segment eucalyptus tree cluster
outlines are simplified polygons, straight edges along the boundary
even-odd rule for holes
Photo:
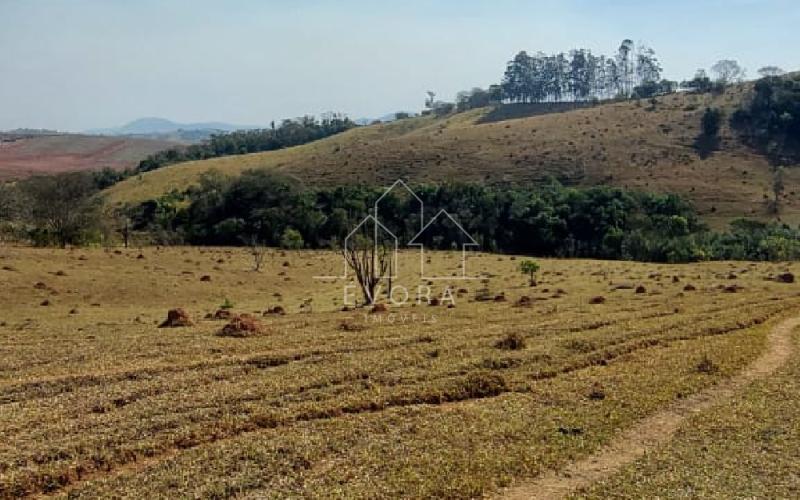
[[[656,84],[660,82],[662,68],[653,50],[643,44],[637,45],[626,39],[622,43],[614,56],[595,55],[588,49],[577,49],[569,52],[549,55],[540,52],[530,55],[524,51],[518,53],[508,64],[501,87],[504,100],[511,102],[572,102],[633,96],[637,88],[645,84]]]

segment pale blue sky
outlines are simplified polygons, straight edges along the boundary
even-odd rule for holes
[[[336,0],[135,0],[0,0],[0,128],[37,127],[70,130],[115,126],[142,116],[160,116],[183,122],[220,120],[241,124],[267,124],[270,120],[332,110],[346,112],[352,117],[375,117],[400,109],[419,110],[428,89],[436,90],[442,98],[451,99],[457,91],[500,81],[506,61],[520,50],[552,52],[584,47],[596,53],[612,54],[624,38],[645,42],[656,50],[669,78],[682,79],[722,58],[737,58],[752,77],[763,64],[798,70],[797,49],[800,44],[800,2],[794,0],[674,0],[655,3],[629,0],[573,0],[551,1],[487,0],[400,1]]]

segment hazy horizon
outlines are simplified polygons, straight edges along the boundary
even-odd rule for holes
[[[427,90],[434,90],[443,99],[452,100],[458,91],[500,82],[506,63],[519,50],[550,53],[585,47],[597,54],[613,55],[623,38],[644,42],[656,51],[667,78],[681,80],[725,57],[738,60],[752,78],[760,66],[773,65],[795,70],[792,52],[800,38],[793,29],[800,6],[787,0],[679,1],[647,7],[629,0],[610,1],[601,6],[587,0],[525,2],[515,1],[406,1],[401,4],[379,5],[361,0],[330,1],[312,0],[301,3],[241,1],[225,3],[145,0],[134,3],[116,1],[0,0],[0,45],[5,49],[0,65],[0,130],[26,127],[76,131],[115,127],[142,117],[161,117],[180,122],[226,122],[239,125],[266,125],[272,120],[333,111],[342,112],[353,118],[376,117],[399,110],[420,110]]]

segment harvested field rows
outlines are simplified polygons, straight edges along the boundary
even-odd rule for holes
[[[797,270],[790,264],[719,263],[676,266],[584,261],[543,260],[539,287],[528,287],[513,258],[482,254],[470,258],[470,266],[483,280],[452,284],[468,290],[458,295],[454,308],[402,305],[376,315],[359,310],[341,311],[342,283],[312,279],[336,266],[337,254],[320,252],[270,253],[263,273],[250,272],[246,250],[206,249],[168,249],[59,251],[2,248],[0,254],[3,309],[0,313],[0,497],[69,493],[71,497],[122,496],[386,497],[402,495],[452,498],[482,495],[591,453],[628,426],[667,405],[735,374],[764,349],[766,332],[800,305],[796,286],[767,278]],[[225,322],[209,318],[227,298],[237,313],[257,314],[263,331],[243,339],[218,336]],[[156,328],[172,307],[185,307],[196,325],[182,328]],[[478,288],[487,288],[503,300],[475,301]],[[260,315],[278,304],[286,315]],[[704,356],[713,362],[713,371],[700,366]]]

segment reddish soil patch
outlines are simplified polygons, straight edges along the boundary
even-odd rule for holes
[[[67,134],[19,137],[14,140],[0,141],[0,180],[21,178],[37,174],[84,170],[92,170],[108,167],[115,169],[122,169],[135,166],[148,155],[175,146],[174,142],[140,138],[109,137]]]

